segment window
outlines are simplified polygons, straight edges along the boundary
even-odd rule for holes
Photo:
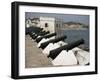
[[[45,27],[48,27],[48,23],[45,23]]]

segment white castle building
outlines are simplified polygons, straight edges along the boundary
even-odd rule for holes
[[[60,30],[62,26],[63,28],[63,24],[61,19],[59,19],[52,17],[38,17],[40,18],[27,19],[26,22],[26,27],[38,27],[42,28],[46,31],[50,31],[50,33],[52,33],[56,32],[58,37],[59,36],[61,35],[61,31]]]

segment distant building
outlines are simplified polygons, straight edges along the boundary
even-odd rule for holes
[[[30,19],[26,19],[26,23],[25,23],[27,28],[30,27],[35,26],[36,27],[40,27],[40,22],[39,18],[34,18],[32,19],[28,18]]]
[[[32,23],[30,18],[28,19],[26,19],[25,24],[25,25],[28,29],[31,25],[31,23]]]
[[[40,26],[40,19],[38,18],[34,18],[32,19],[31,20],[31,26],[41,27]]]

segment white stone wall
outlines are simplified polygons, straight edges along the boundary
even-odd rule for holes
[[[50,33],[54,33],[55,31],[55,18],[47,17],[40,17],[40,27],[43,28],[45,29],[43,30],[50,31]],[[48,27],[45,27],[46,22],[48,25]]]

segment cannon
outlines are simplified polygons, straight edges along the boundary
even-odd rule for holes
[[[49,31],[44,31],[36,34],[38,35],[36,36],[43,36],[50,33]]]
[[[36,39],[37,38],[37,34],[33,34],[32,37],[32,39]]]
[[[32,39],[35,39],[39,36],[44,36],[44,35],[49,33],[49,31],[45,32],[46,31],[41,31],[41,32],[33,34],[32,33],[32,37],[31,35]]]
[[[39,42],[44,38],[48,38],[52,37],[56,35],[56,33],[52,33],[52,34],[45,35],[38,38],[36,40],[37,44]]]
[[[84,40],[82,39],[75,41],[72,42],[67,45],[65,45],[56,49],[50,51],[50,55],[49,53],[48,58],[51,57],[49,58],[55,59],[59,54],[62,50],[66,50],[67,51],[73,49],[73,48],[78,46],[82,44],[84,44]]]
[[[33,35],[33,39],[35,39],[39,36],[43,36],[50,33],[49,31],[42,31]]]
[[[29,32],[30,37],[31,37],[36,33],[31,32]]]
[[[66,36],[61,36],[61,37],[53,39],[50,40],[41,44],[40,48],[44,49],[49,43],[54,43],[58,42],[67,38]]]
[[[26,31],[26,35],[30,33],[31,32],[37,33],[43,30],[43,28],[35,27],[28,27],[30,28],[26,28],[25,33]]]

